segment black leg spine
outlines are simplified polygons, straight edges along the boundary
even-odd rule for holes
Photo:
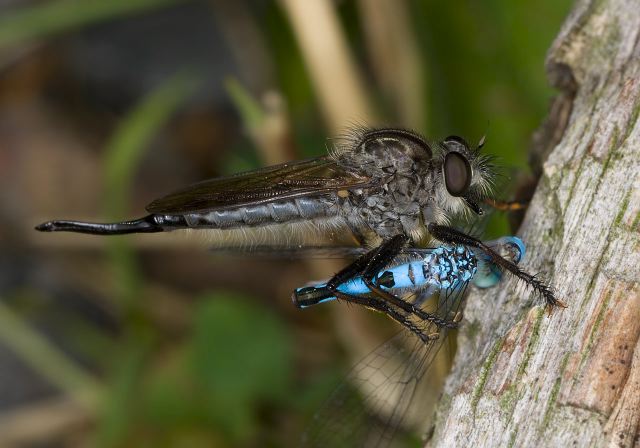
[[[372,279],[383,269],[405,248],[409,241],[408,237],[404,235],[397,235],[371,251],[361,256],[352,263],[340,271],[329,280],[324,288],[340,299],[372,308],[384,313],[404,326],[417,335],[426,342],[424,333],[411,322],[408,316],[404,315],[394,307],[425,321],[430,322],[440,327],[454,328],[458,325],[424,311],[383,290],[373,283]],[[337,288],[358,275],[362,275],[367,286],[376,297],[366,298],[342,292]]]

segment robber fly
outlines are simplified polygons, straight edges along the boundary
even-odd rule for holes
[[[358,296],[339,291],[338,286],[357,276],[363,276],[369,287],[381,297],[368,306],[386,313],[388,301],[399,306],[398,298],[372,284],[370,280],[406,248],[420,246],[428,236],[443,242],[481,250],[490,257],[492,263],[520,278],[541,295],[549,307],[562,304],[547,285],[504,258],[476,238],[449,226],[451,220],[459,216],[483,214],[479,204],[488,199],[495,173],[489,157],[480,153],[482,142],[474,149],[461,137],[451,136],[440,142],[430,143],[414,132],[400,129],[357,129],[340,139],[327,156],[273,166],[225,177],[203,181],[156,200],[147,206],[148,215],[139,219],[113,223],[95,223],[61,220],[50,221],[36,226],[39,231],[67,231],[103,235],[161,232],[183,229],[228,229],[266,226],[300,222],[311,223],[320,233],[330,229],[343,228],[352,233],[360,245],[371,249],[337,274],[327,283],[327,287],[341,299],[359,303]]]

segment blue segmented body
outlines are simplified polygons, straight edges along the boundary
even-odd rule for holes
[[[490,287],[498,283],[502,276],[502,271],[488,260],[484,253],[477,253],[464,246],[443,245],[428,251],[422,259],[391,266],[376,275],[373,282],[382,288],[391,292],[406,290],[410,291],[430,289],[433,291],[450,289],[469,281],[482,288]],[[302,308],[337,299],[323,282],[295,289],[293,296],[294,305]],[[517,264],[525,254],[524,242],[516,237],[504,237],[486,244],[501,252],[506,252]],[[352,295],[363,295],[371,292],[362,277],[358,277],[338,286],[338,291]]]

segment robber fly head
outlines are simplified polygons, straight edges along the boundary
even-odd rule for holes
[[[484,136],[476,148],[472,149],[463,138],[456,136],[450,136],[434,146],[433,166],[435,170],[435,184],[436,200],[439,206],[447,212],[455,214],[467,214],[471,211],[476,214],[483,214],[479,204],[489,193],[493,182],[494,170],[489,157],[481,154],[480,150],[484,143]]]

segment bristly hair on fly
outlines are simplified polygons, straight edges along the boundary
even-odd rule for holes
[[[375,171],[382,168],[388,161],[357,155],[356,148],[360,148],[365,142],[389,138],[390,142],[404,140],[413,148],[412,158],[414,162],[410,167],[405,164],[397,165],[398,173],[411,176],[419,173],[423,179],[423,187],[433,199],[431,206],[434,221],[443,224],[449,224],[454,215],[465,219],[471,216],[472,204],[479,204],[492,194],[496,174],[493,157],[480,153],[484,142],[484,136],[474,149],[462,137],[450,136],[441,141],[429,141],[417,132],[399,128],[370,128],[356,124],[348,128],[332,142],[328,155],[338,163],[352,165],[366,173],[371,168]],[[453,194],[445,184],[445,161],[453,152],[456,159],[466,167],[462,170],[467,176],[463,191]],[[390,155],[394,152],[390,145],[389,150]]]
[[[436,172],[442,173],[446,156],[453,152],[460,153],[469,163],[472,176],[466,195],[458,197],[450,195],[444,184],[444,174],[434,176],[436,201],[448,214],[460,216],[466,218],[473,216],[470,209],[467,205],[468,202],[481,203],[487,198],[492,197],[498,168],[494,165],[495,156],[484,154],[480,151],[484,145],[485,137],[481,139],[477,146],[471,147],[464,138],[456,136],[450,136],[441,141],[431,141],[431,147],[433,154],[433,167]]]
[[[327,150],[329,155],[333,160],[337,160],[344,154],[354,151],[362,141],[366,133],[374,129],[362,122],[354,121],[348,125],[337,135],[326,140],[331,143],[327,145]]]

